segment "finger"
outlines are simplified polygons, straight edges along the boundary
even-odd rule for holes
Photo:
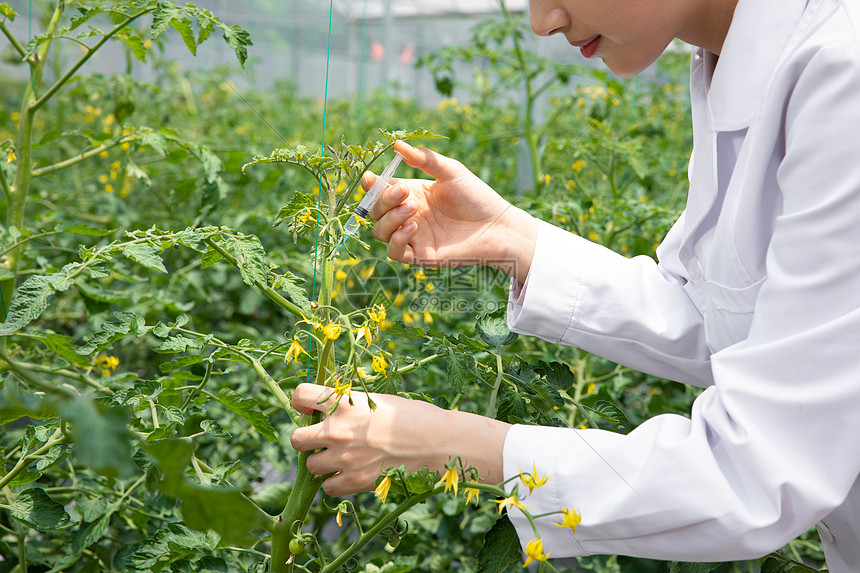
[[[413,220],[406,223],[396,230],[389,238],[387,252],[388,257],[394,260],[408,264],[413,264],[415,255],[414,249],[409,242],[414,235],[418,228],[417,222]]]
[[[320,435],[320,423],[308,426],[296,428],[290,436],[290,445],[297,451],[309,451],[324,448],[325,444]]]
[[[404,184],[400,184],[395,181],[384,190],[376,204],[370,211],[369,216],[378,222],[386,213],[399,206],[406,200],[409,195],[408,187]]]
[[[367,491],[372,491],[375,487],[375,482],[378,475],[364,472],[352,472],[346,473],[340,472],[325,481],[322,487],[323,491],[328,495],[336,497]]]
[[[383,215],[376,223],[373,228],[373,235],[378,239],[384,242],[388,242],[392,234],[396,231],[416,212],[416,208],[413,202],[407,201],[392,209]]]
[[[342,464],[334,453],[329,450],[323,450],[309,455],[306,461],[306,467],[309,472],[315,475],[323,475],[336,473],[342,469]]]
[[[428,175],[437,179],[448,179],[458,177],[464,168],[462,164],[458,161],[423,147],[414,147],[403,141],[399,140],[395,142],[395,150],[401,154],[408,165],[419,169]]]
[[[293,393],[292,401],[291,402],[293,409],[303,414],[307,414],[313,411],[325,411],[333,404],[332,393],[332,389],[324,386],[307,383],[302,383],[297,386]]]

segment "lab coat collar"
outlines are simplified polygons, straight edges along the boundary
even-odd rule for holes
[[[731,131],[748,127],[763,99],[770,79],[786,47],[799,24],[808,0],[738,0],[733,19],[711,80],[708,101],[716,131]]]

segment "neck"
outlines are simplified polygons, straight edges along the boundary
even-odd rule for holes
[[[686,19],[688,23],[678,35],[680,39],[690,44],[701,47],[717,55],[721,52],[724,41],[729,29],[738,0],[700,0],[696,2],[690,2],[691,8]]]

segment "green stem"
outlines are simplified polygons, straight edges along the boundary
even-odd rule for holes
[[[49,174],[74,165],[99,154],[112,148],[135,139],[134,137],[125,136],[111,142],[103,144],[97,147],[92,148],[75,156],[51,165],[36,169],[33,169],[31,175],[34,178]]]
[[[252,367],[257,374],[264,382],[269,389],[275,396],[283,408],[289,412],[292,410],[290,400],[288,396],[270,374],[267,372],[258,359],[243,353],[241,353],[250,363]]]
[[[497,376],[495,380],[488,407],[485,415],[488,417],[494,417],[495,407],[497,397],[501,384],[504,372],[503,371],[501,353],[501,345],[496,345]]]
[[[12,46],[15,50],[21,57],[23,61],[27,54],[26,48],[12,33],[6,25],[5,20],[0,22],[0,29],[7,38]]]
[[[42,107],[56,92],[72,78],[76,73],[106,42],[123,29],[142,16],[155,10],[155,6],[143,10],[137,14],[128,17],[117,25],[97,42],[60,78],[32,105],[33,112]],[[63,5],[65,2],[61,0],[58,5]]]
[[[18,475],[26,469],[30,462],[49,451],[54,446],[67,440],[60,429],[57,429],[45,444],[32,452],[21,457],[13,468],[5,475],[0,480],[0,489],[5,488]]]
[[[51,44],[49,39],[29,59],[31,79],[26,85],[22,102],[15,149],[18,156],[14,182],[7,192],[7,206],[6,229],[13,227],[23,228],[24,209],[32,178],[31,170],[32,130],[36,110],[34,98],[36,98],[35,90],[41,83],[45,60]],[[0,301],[2,301],[3,319],[5,321],[14,290],[16,273],[21,252],[19,248],[7,253],[4,264],[14,277],[0,281]],[[47,28],[47,33],[52,35],[59,25],[65,6],[65,0],[59,0]],[[5,347],[5,339],[0,341],[0,346]]]
[[[272,531],[272,544],[271,567],[272,573],[291,573],[293,569],[290,559],[289,542],[304,521],[316,495],[323,482],[328,476],[315,476],[306,469],[306,461],[311,452],[300,452],[299,457],[298,472],[286,506],[281,514],[277,519]],[[308,417],[314,424],[319,418],[318,413]]]

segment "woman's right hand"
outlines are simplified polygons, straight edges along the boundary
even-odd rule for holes
[[[441,267],[486,264],[499,268],[523,282],[531,263],[537,232],[537,221],[520,209],[513,206],[459,162],[425,148],[415,148],[399,140],[394,146],[408,165],[420,169],[436,180],[394,179],[369,215],[376,220],[373,232],[378,239],[388,243],[388,257],[405,263],[428,267]],[[362,181],[363,187],[368,190],[376,179],[374,174],[366,173]]]

